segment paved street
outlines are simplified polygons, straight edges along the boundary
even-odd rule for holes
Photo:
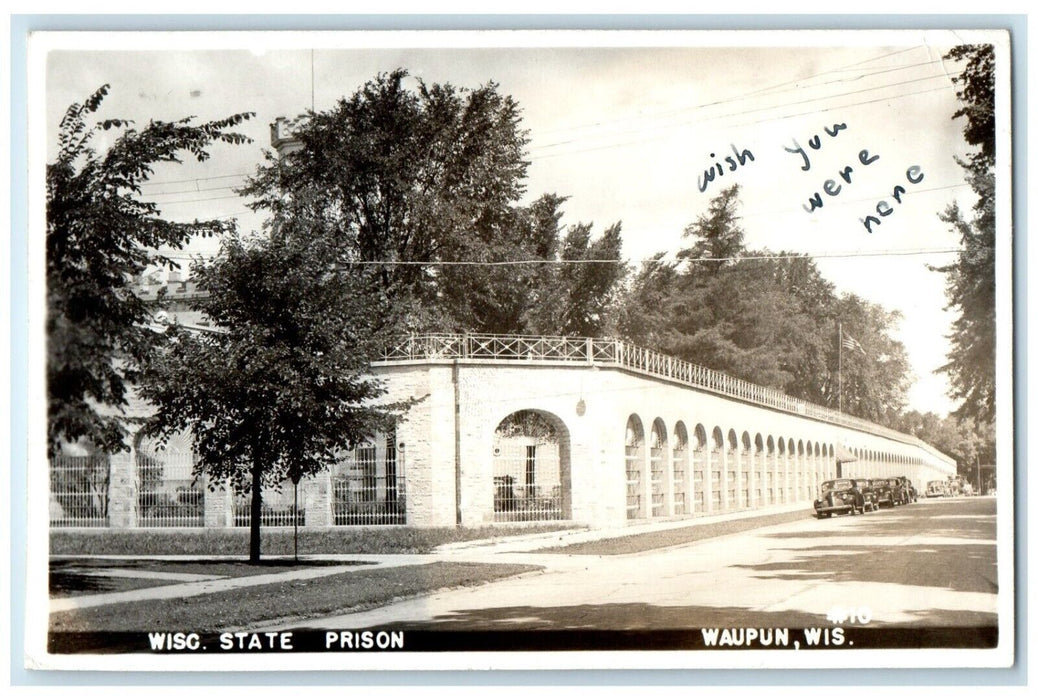
[[[793,627],[825,624],[826,613],[836,607],[868,613],[872,626],[931,627],[996,625],[995,499],[989,498],[931,500],[865,515],[818,520],[811,518],[674,547],[626,555],[553,554],[540,552],[507,551],[509,547],[472,548],[446,555],[467,561],[482,559],[542,564],[546,571],[472,588],[441,592],[370,611],[296,623],[287,626],[344,629],[375,627],[488,630],[585,629],[633,630],[678,629],[711,626]]]

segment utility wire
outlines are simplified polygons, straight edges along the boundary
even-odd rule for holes
[[[427,266],[450,267],[460,266],[503,267],[525,265],[572,265],[595,264],[625,264],[659,262],[722,262],[813,259],[892,257],[948,254],[964,252],[963,248],[931,248],[927,249],[891,249],[875,251],[843,251],[812,253],[784,253],[723,257],[683,257],[671,256],[660,258],[648,258],[637,260],[611,259],[588,259],[570,260],[536,259],[496,261],[393,261],[389,260],[355,261],[341,261],[341,264],[352,266]],[[197,256],[187,253],[162,254],[171,259],[190,259]]]
[[[881,85],[843,93],[827,95],[800,101],[790,102],[747,110],[742,110],[695,120],[686,120],[661,125],[656,127],[657,130],[670,129],[691,124],[765,111],[852,95],[870,91],[879,90],[927,80],[945,78],[950,77],[943,73],[941,74]],[[539,156],[532,153],[534,151],[554,148],[558,146],[579,143],[580,139],[575,138],[548,144],[531,146],[530,160],[535,160],[573,153],[578,153],[606,148],[623,146],[641,142],[642,140],[629,141],[617,144],[608,144],[581,150],[547,154]],[[170,184],[180,184],[230,178],[243,178],[252,174],[243,172],[177,180],[151,181],[143,184],[143,186],[158,186]],[[658,113],[648,116],[649,120],[655,116],[661,116],[739,101],[755,94],[751,93],[745,96],[698,105]],[[871,103],[885,99],[897,99],[933,91],[928,90],[897,95],[879,100],[873,100],[848,104],[833,108],[817,110],[823,112]],[[147,196],[158,196],[229,189],[232,185],[207,188],[200,188],[159,193],[151,193]],[[642,132],[644,128],[635,130],[619,131],[590,136],[590,138],[607,138]],[[195,202],[200,201],[211,201],[207,199],[192,199],[173,202],[166,202],[167,204]],[[632,117],[612,122],[601,122],[600,124],[618,123],[646,117]],[[804,112],[776,118],[781,119],[808,114],[813,112]],[[906,66],[877,72],[875,74],[908,68],[914,66]],[[764,121],[772,121],[777,119],[773,117],[747,123],[752,124]],[[563,128],[570,130],[584,127],[577,126]],[[943,86],[937,89],[949,89],[955,86]],[[937,62],[937,61],[912,65],[916,66]],[[552,133],[562,130],[560,129],[541,133]],[[811,77],[827,74],[824,72]],[[843,81],[830,81],[834,82],[845,82]],[[746,124],[737,124],[741,126]]]
[[[162,185],[171,184],[180,184],[192,182],[230,178],[240,178],[253,174],[249,172],[242,172],[240,173],[233,173],[209,176],[176,180],[150,181],[142,184],[142,186]]]
[[[687,120],[654,126],[653,131],[654,135],[648,138],[616,145],[626,145],[656,138],[658,132],[694,124],[768,111],[875,91],[935,79],[945,79],[945,75],[941,74],[873,87],[769,106],[704,117],[700,119]],[[534,147],[530,151],[547,149],[578,142],[577,138]],[[832,107],[816,111],[830,111],[874,102],[877,100],[871,100]],[[645,127],[603,135],[611,137],[645,132]],[[531,155],[532,159],[551,157],[573,153],[578,153],[584,151],[567,151],[562,153],[543,154],[539,156]],[[928,90],[881,98],[879,101],[910,96],[932,91]],[[776,120],[776,117],[766,117],[750,124]],[[953,89],[954,85],[947,85],[936,89]],[[586,150],[596,150],[610,146],[606,144],[604,146]]]
[[[163,196],[181,194],[186,194],[206,192],[233,189],[239,186],[237,185],[227,185],[225,186],[208,187],[198,188],[200,187],[179,190],[175,190],[164,192],[158,192],[146,193],[146,196]]]
[[[840,68],[831,69],[796,79],[779,83],[726,99],[687,106],[623,118],[557,128],[540,132],[544,134],[559,133],[584,128],[595,128],[605,125],[621,123],[633,120],[671,115],[672,114],[735,102],[765,94],[779,94],[788,90],[771,91],[791,85],[801,85],[815,78],[856,69],[856,67],[872,61],[879,60],[923,47],[912,47],[912,48],[894,52],[870,59],[850,64]],[[856,78],[843,80],[849,81],[893,71],[902,70],[942,62],[937,60],[880,70]],[[804,85],[805,88],[819,87],[819,85]],[[841,81],[830,81],[824,85]]]
[[[935,88],[917,91],[852,103],[845,105],[840,105],[790,114],[781,115],[776,117],[770,117],[748,122],[731,125],[728,128],[754,125],[770,121],[779,121],[799,116],[829,112],[849,107],[890,101],[897,99],[946,90],[955,89],[953,85],[948,85]]]
[[[766,117],[747,122],[731,125],[727,128],[754,125],[771,121],[776,121],[811,114],[823,113],[855,106],[887,101],[955,88],[952,86],[941,86],[936,88],[911,92],[841,105],[772,117]],[[574,150],[530,156],[531,161],[545,160],[570,155],[601,150],[605,150],[643,143],[661,138],[655,133],[644,138]],[[202,202],[238,198],[239,194],[219,197],[158,202],[158,204],[178,204]],[[656,132],[698,122],[689,122],[658,127]],[[706,118],[700,121],[707,121],[725,116],[737,116],[741,113]],[[154,196],[173,193],[151,193],[146,196]]]

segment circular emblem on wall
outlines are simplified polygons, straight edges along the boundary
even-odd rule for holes
[[[578,416],[583,416],[586,411],[586,405],[584,399],[579,399],[576,405],[576,412]]]

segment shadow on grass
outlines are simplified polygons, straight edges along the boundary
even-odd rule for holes
[[[98,593],[119,592],[153,587],[167,584],[167,581],[107,577],[72,571],[52,571],[49,576],[49,592],[51,596],[60,597]]]
[[[256,564],[249,564],[247,560],[231,558],[167,561],[140,559],[70,559],[55,558],[50,562],[49,591],[52,596],[64,597],[97,593],[120,592],[174,584],[183,582],[175,579],[148,576],[148,574],[193,574],[216,577],[235,577],[337,566],[356,566],[367,565],[372,562],[333,560],[308,560],[276,559],[262,560]],[[107,575],[108,570],[120,569],[120,575]],[[139,579],[126,572],[141,572]]]
[[[433,563],[385,568],[365,568],[298,579],[283,579],[260,583],[251,583],[226,590],[205,591],[188,597],[141,598],[116,602],[102,602],[52,613],[50,619],[50,632],[106,632],[164,630],[224,631],[244,627],[256,627],[270,622],[296,618],[307,619],[342,614],[346,611],[368,609],[400,599],[443,589],[474,586],[491,581],[536,571],[542,567],[530,565],[469,562],[431,562]]]

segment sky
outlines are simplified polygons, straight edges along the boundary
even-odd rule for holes
[[[936,216],[955,200],[966,210],[974,200],[955,158],[967,154],[960,121],[950,119],[958,105],[951,79],[962,67],[941,58],[956,41],[951,34],[912,32],[875,34],[859,32],[799,34],[783,33],[487,34],[227,36],[137,35],[107,38],[57,37],[37,53],[47,129],[37,128],[32,144],[52,160],[57,126],[65,109],[106,83],[112,86],[98,117],[171,120],[193,115],[202,121],[247,111],[257,114],[239,129],[254,140],[250,146],[214,146],[206,163],[187,162],[158,169],[144,191],[173,220],[237,217],[242,230],[257,229],[262,223],[232,191],[259,165],[270,142],[269,125],[278,117],[329,108],[379,73],[403,67],[416,79],[472,88],[492,81],[518,101],[529,137],[526,202],[548,191],[568,197],[563,223],[593,222],[595,235],[621,220],[626,258],[635,263],[661,251],[672,253],[686,246],[681,233],[725,186],[740,184],[742,222],[748,247],[815,255],[820,272],[838,288],[902,313],[894,335],[905,344],[914,376],[907,407],[944,414],[953,408],[944,375],[933,372],[946,361],[952,313],[945,310],[944,277],[926,266],[950,263],[959,241]],[[214,240],[192,244],[191,252],[213,252]],[[861,222],[869,214],[881,220],[869,233]],[[906,190],[899,204],[890,196],[897,185]],[[875,214],[881,199],[889,204],[888,216]],[[704,171],[713,167],[714,181],[704,181]],[[851,165],[849,184],[838,174]],[[809,212],[812,195],[823,204]],[[867,351],[870,339],[855,336]]]

